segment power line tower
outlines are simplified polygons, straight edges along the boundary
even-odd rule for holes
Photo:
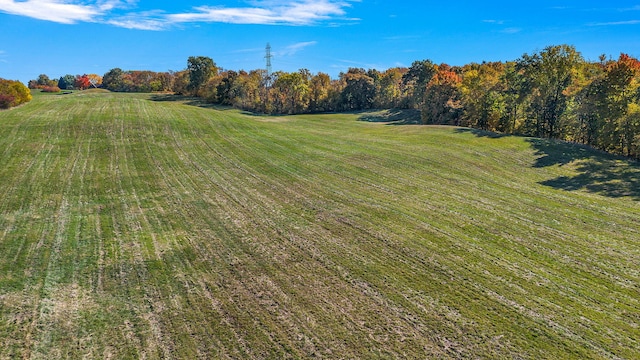
[[[265,55],[266,61],[266,75],[268,79],[271,77],[272,70],[271,59],[272,58],[271,51],[271,47],[269,43],[267,43],[266,48],[266,57]]]
[[[264,81],[263,104],[264,107],[263,110],[264,113],[270,113],[271,109],[269,92],[272,85],[272,67],[271,62],[272,56],[271,51],[271,47],[269,43],[267,43],[266,48],[266,56],[265,54],[266,62],[266,71]]]

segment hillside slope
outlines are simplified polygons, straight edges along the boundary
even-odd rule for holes
[[[635,164],[571,145],[517,137],[502,137],[465,129],[366,122],[367,114],[258,117],[224,109],[209,109],[171,101],[154,101],[147,95],[80,93],[63,96],[40,96],[24,107],[0,113],[0,325],[0,358],[309,358],[629,358],[640,358],[640,168]]]

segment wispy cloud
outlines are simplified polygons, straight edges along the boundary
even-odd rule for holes
[[[500,33],[507,34],[514,34],[519,33],[523,30],[522,29],[517,27],[502,27],[508,22],[504,20],[490,19],[484,19],[486,20],[482,20],[482,22],[488,24],[495,25],[497,26],[496,30]]]
[[[368,68],[369,69],[380,69],[389,68],[390,66],[386,66],[383,64],[379,64],[364,62],[345,59],[334,59],[339,63],[335,63],[329,66],[336,69],[343,69],[346,67]]]
[[[317,41],[309,41],[307,42],[302,42],[290,45],[280,50],[278,50],[274,52],[274,56],[279,57],[281,57],[292,56],[306,48],[317,44]]]
[[[122,15],[105,20],[105,23],[115,26],[129,29],[159,31],[167,28],[167,21],[164,19],[165,13],[159,10],[151,11]]]
[[[421,38],[421,36],[415,35],[414,35],[400,35],[396,36],[391,36],[383,37],[383,40],[390,41],[412,40]]]
[[[591,26],[612,26],[631,25],[635,25],[640,24],[640,20],[628,20],[626,21],[617,21],[611,22],[593,23],[589,25]]]
[[[230,52],[233,53],[239,54],[242,53],[252,53],[263,52],[265,51],[265,47],[256,48],[252,48],[238,49]]]
[[[6,55],[6,52],[2,50],[0,50],[0,62],[5,63],[7,63],[7,60],[5,59]]]
[[[509,27],[511,28],[506,28],[500,31],[501,32],[505,34],[514,34],[519,33],[523,30],[521,28],[513,27]]]
[[[241,24],[282,25],[296,26],[311,25],[331,21],[331,25],[335,25],[335,21],[356,21],[360,19],[346,18],[346,10],[354,0],[289,0],[285,1],[267,0],[250,2],[248,6],[242,7],[210,6],[198,6],[188,12],[169,14],[160,9],[149,11],[135,11],[138,0],[98,0],[88,1],[66,0],[0,0],[0,12],[43,20],[66,24],[72,24],[80,22],[90,22],[103,23],[125,28],[144,30],[163,30],[182,23],[212,22]]]
[[[622,12],[635,11],[640,11],[640,5],[636,5],[631,7],[625,8],[623,8],[617,9]]]

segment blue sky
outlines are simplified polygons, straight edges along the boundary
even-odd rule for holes
[[[43,73],[56,78],[66,74],[96,73],[101,75],[116,66],[126,70],[183,70],[188,56],[209,55],[221,68],[237,70],[265,68],[265,47],[268,42],[272,45],[274,70],[294,71],[301,68],[329,73],[334,78],[350,67],[386,69],[397,66],[410,66],[413,61],[426,59],[456,65],[474,62],[515,60],[524,53],[533,53],[549,45],[572,44],[589,60],[596,60],[601,53],[616,58],[622,51],[640,58],[640,1],[496,1],[492,2],[368,0],[216,0],[184,1],[142,0],[0,0],[0,77],[28,81]]]

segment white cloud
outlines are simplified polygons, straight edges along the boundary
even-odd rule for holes
[[[110,11],[116,9],[127,9],[135,7],[137,0],[99,0],[96,5],[103,11]]]
[[[141,30],[156,31],[163,30],[167,27],[165,22],[161,20],[149,19],[143,19],[135,17],[123,17],[106,21],[106,23],[114,26],[128,29]]]
[[[25,16],[37,19],[61,23],[70,24],[75,23],[80,21],[85,22],[92,22],[101,12],[98,5],[80,5],[67,2],[60,0],[30,0],[24,1],[4,0],[0,0],[0,11],[11,14]]]
[[[271,24],[278,21],[277,15],[271,10],[255,8],[221,8],[199,7],[194,9],[197,12],[167,15],[167,19],[171,22],[175,23],[190,22],[222,22],[240,24]]]
[[[129,29],[144,30],[157,31],[166,29],[169,26],[164,18],[164,13],[160,11],[149,11],[147,12],[129,14],[105,20],[106,23],[115,26]]]
[[[167,15],[167,20],[174,23],[199,22],[218,22],[240,24],[274,24],[297,25],[308,25],[337,16],[342,16],[346,13],[344,9],[350,5],[346,2],[331,0],[314,1],[310,0],[279,2],[270,1],[256,2],[253,7],[237,7],[233,8],[204,6],[194,8],[194,12]]]
[[[80,22],[92,22],[108,24],[124,28],[144,30],[163,30],[180,23],[213,22],[243,24],[292,25],[313,25],[322,21],[339,19],[343,18],[351,2],[356,0],[298,0],[278,1],[274,0],[252,1],[248,7],[202,6],[193,8],[190,12],[171,14],[167,14],[160,10],[133,12],[138,0],[97,0],[89,1],[67,0],[0,0],[0,12],[43,20],[66,24],[72,24]],[[121,10],[132,10],[127,15]],[[341,19],[347,21],[353,21],[359,19]]]

